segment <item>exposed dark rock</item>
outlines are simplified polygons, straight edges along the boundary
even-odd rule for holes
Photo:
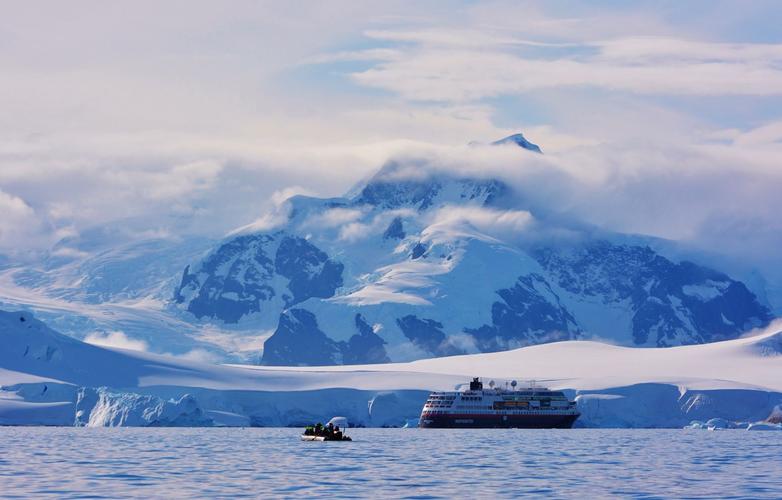
[[[366,204],[391,209],[406,206],[414,207],[420,210],[425,210],[431,206],[435,198],[442,188],[440,183],[432,180],[423,182],[417,181],[400,181],[394,182],[378,180],[369,183],[361,192],[355,201],[358,204]]]
[[[313,297],[326,298],[333,296],[337,288],[342,286],[343,264],[332,260],[322,251],[303,238],[288,236],[263,234],[240,236],[225,243],[203,260],[197,272],[191,271],[190,265],[185,268],[180,285],[175,291],[174,300],[178,303],[187,303],[187,310],[199,318],[208,317],[222,320],[227,323],[236,323],[245,315],[263,311],[264,305],[279,293],[272,285],[275,274],[289,279],[288,290],[283,290],[286,308]],[[273,244],[278,240],[279,244],[275,252]],[[269,255],[274,251],[274,261]]]
[[[270,365],[333,365],[342,363],[341,355],[342,346],[327,336],[319,327],[315,316],[309,311],[302,309],[290,309],[281,314],[278,326],[274,334],[265,341],[261,364]]]
[[[553,275],[560,287],[575,295],[600,297],[605,303],[629,302],[635,311],[632,321],[634,343],[641,345],[651,341],[660,348],[671,345],[709,342],[735,338],[751,328],[767,324],[771,319],[771,313],[741,282],[735,281],[724,274],[689,262],[674,263],[645,246],[615,245],[605,241],[598,241],[565,251],[550,248],[540,249],[534,254],[540,264]]]
[[[419,242],[414,245],[411,251],[410,259],[415,260],[425,255],[427,248],[424,245]]]
[[[183,303],[191,296],[187,309],[198,318],[209,317],[220,319],[228,323],[235,323],[244,315],[261,311],[262,304],[275,296],[275,290],[267,284],[274,276],[274,264],[267,254],[266,249],[275,239],[271,235],[248,235],[238,237],[226,242],[204,260],[198,273],[191,273],[189,265],[184,271],[181,283],[175,293],[175,300],[179,303]]]
[[[510,193],[510,188],[503,182],[496,180],[474,181],[465,180],[461,182],[463,190],[462,198],[472,200],[479,199],[483,199],[483,205],[487,206],[491,206]]]
[[[400,217],[395,217],[383,234],[383,239],[386,240],[392,239],[396,239],[400,240],[405,238],[406,234],[404,231],[402,220]]]
[[[368,324],[361,314],[356,314],[355,319],[355,324],[359,333],[352,336],[344,347],[343,352],[343,360],[344,364],[363,364],[386,363],[390,362],[385,349],[385,341],[373,331],[372,327]]]
[[[360,314],[356,315],[355,322],[358,332],[347,341],[335,341],[320,329],[316,317],[307,310],[297,308],[288,310],[281,315],[278,326],[274,334],[265,341],[261,364],[294,366],[299,365],[367,364],[390,362],[384,347],[385,341],[375,333],[372,328]]]
[[[575,339],[580,332],[572,314],[560,304],[559,298],[540,275],[521,276],[513,287],[496,291],[502,300],[492,304],[492,324],[464,330],[474,336],[478,348],[485,353],[528,345]]]
[[[329,258],[327,254],[316,247],[303,238],[289,236],[282,239],[276,254],[275,261],[275,268],[277,273],[290,279],[288,287],[293,296],[286,301],[288,306],[298,303],[313,297],[324,298],[332,297],[337,288],[343,285],[342,276],[344,265]]]
[[[443,326],[442,323],[429,319],[420,319],[413,315],[408,315],[396,320],[397,324],[405,336],[413,342],[418,347],[436,356],[447,356],[461,354],[465,352],[453,346],[447,339],[445,334],[442,330]]]

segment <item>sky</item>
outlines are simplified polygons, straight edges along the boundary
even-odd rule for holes
[[[518,177],[530,192],[545,194],[552,209],[575,214],[605,229],[669,238],[769,265],[778,261],[782,238],[779,198],[782,182],[782,4],[774,1],[540,2],[509,1],[465,2],[382,1],[266,2],[140,1],[0,2],[0,232],[0,253],[15,255],[52,248],[60,240],[78,238],[101,226],[121,227],[131,238],[200,236],[220,237],[263,216],[283,195],[299,192],[322,196],[338,196],[390,159],[407,155],[456,159],[469,141],[491,141],[519,131],[544,149],[546,176],[538,166]],[[528,168],[505,164],[503,155],[476,163],[499,169]]]

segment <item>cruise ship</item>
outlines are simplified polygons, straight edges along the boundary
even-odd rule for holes
[[[510,382],[510,388],[494,387],[494,381],[489,383],[489,388],[485,390],[479,378],[474,378],[466,390],[447,392],[434,392],[430,394],[422,410],[419,422],[420,428],[571,428],[580,415],[574,402],[567,399],[563,392],[537,387],[531,387],[516,389],[516,381]]]

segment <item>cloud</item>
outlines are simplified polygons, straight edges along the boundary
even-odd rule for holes
[[[776,208],[778,194],[782,189],[782,172],[778,160],[782,155],[778,124],[770,123],[747,131],[732,131],[717,140],[714,134],[682,130],[666,136],[663,144],[651,133],[648,141],[630,140],[620,136],[616,142],[562,142],[558,149],[543,155],[533,155],[514,148],[429,146],[392,157],[380,177],[385,179],[420,181],[432,176],[447,175],[459,177],[498,178],[511,185],[516,194],[515,211],[508,212],[477,208],[450,207],[437,213],[424,233],[428,239],[451,240],[455,234],[504,238],[518,233],[526,239],[545,237],[570,238],[577,232],[603,230],[649,235],[678,241],[711,253],[721,253],[763,264],[764,270],[775,271],[770,262],[778,261],[782,230]],[[370,234],[374,226],[362,222],[344,229],[345,236]],[[547,231],[547,227],[560,227],[557,231]]]
[[[338,207],[324,211],[323,213],[311,215],[302,223],[302,227],[332,228],[339,227],[357,220],[361,218],[363,214],[363,210],[352,208],[344,208]]]
[[[19,218],[26,218],[34,216],[34,210],[21,199],[12,195],[0,191],[0,210],[2,210],[3,214],[7,216]]]
[[[145,177],[139,181],[143,184],[145,197],[155,200],[159,199],[168,200],[191,195],[195,192],[209,189],[215,181],[223,166],[217,162],[204,160],[174,166],[166,171],[145,172]]]
[[[106,332],[94,332],[89,334],[85,337],[84,342],[103,347],[118,348],[145,352],[149,350],[149,345],[145,341],[138,339],[131,339],[123,331],[110,331]]]
[[[338,194],[375,166],[399,138],[397,124],[350,114],[354,111],[391,110],[403,115],[404,109],[389,103],[366,105],[370,98],[328,91],[320,77],[311,80],[303,63],[344,41],[346,35],[358,34],[378,17],[406,14],[405,2],[386,1],[380,14],[376,6],[339,1],[302,10],[293,6],[244,3],[229,11],[198,0],[189,4],[185,14],[179,6],[156,6],[152,16],[149,3],[125,4],[112,9],[92,0],[67,9],[52,5],[45,14],[21,4],[8,9],[0,21],[0,63],[3,68],[0,92],[0,185],[5,194],[25,201],[46,231],[72,226],[78,233],[103,224],[133,224],[138,231],[163,225],[172,232],[220,237],[232,228],[252,223],[270,204],[274,192],[294,184],[322,194]],[[391,57],[394,49],[347,50],[335,59]],[[46,248],[52,240],[25,238],[25,244]],[[17,243],[0,239],[0,252],[6,253]],[[6,235],[10,235],[10,220],[0,222]],[[449,127],[440,127],[442,137]]]
[[[385,48],[375,48],[370,49],[351,51],[344,51],[333,53],[322,54],[305,59],[300,63],[304,65],[313,64],[324,64],[338,62],[369,61],[388,60],[393,60],[399,57],[400,53],[398,50]]]
[[[727,44],[696,42],[679,39],[632,38],[583,43],[580,48],[595,50],[594,54],[584,55],[583,50],[573,50],[571,54],[563,55],[558,53],[549,57],[524,56],[503,47],[464,48],[464,43],[432,44],[427,37],[417,37],[420,45],[407,49],[403,55],[393,60],[380,62],[369,69],[353,73],[352,77],[359,84],[395,92],[408,99],[463,102],[498,96],[527,93],[542,89],[576,87],[590,87],[643,94],[700,95],[747,95],[770,96],[782,94],[782,45]],[[455,39],[470,39],[470,32],[452,34]]]
[[[599,48],[600,52],[597,57],[603,60],[637,64],[668,63],[672,61],[715,62],[745,63],[771,67],[782,60],[782,44],[707,42],[667,37],[646,36],[593,42],[589,44]]]
[[[84,338],[84,342],[94,345],[104,347],[124,349],[143,352],[150,352],[149,344],[145,340],[131,338],[121,331],[108,331],[106,332],[94,332],[89,334]],[[217,354],[202,348],[196,348],[184,353],[178,354],[174,354],[167,352],[163,352],[159,354],[196,362],[213,364],[219,362],[222,358]]]
[[[296,196],[315,196],[316,192],[301,186],[288,186],[284,188],[276,191],[270,196],[271,202],[276,206],[280,206],[288,202],[292,198]]]
[[[313,193],[299,186],[292,186],[273,192],[270,197],[271,206],[259,217],[248,224],[233,229],[226,234],[227,237],[255,232],[270,231],[283,225],[289,220],[292,207],[289,199],[298,195],[309,195]]]
[[[340,240],[351,242],[359,241],[381,233],[386,230],[391,222],[397,217],[403,218],[415,216],[415,211],[410,209],[396,209],[394,210],[386,210],[374,216],[371,220],[364,222],[356,220],[343,225],[340,229],[338,236]]]
[[[422,241],[438,244],[445,243],[468,237],[473,237],[482,239],[501,240],[515,239],[519,233],[529,228],[533,221],[533,216],[526,210],[499,210],[476,206],[444,206],[433,215],[433,220],[422,232]]]
[[[769,123],[746,132],[734,131],[731,136],[735,145],[745,148],[760,148],[765,147],[776,148],[782,146],[782,120]]]
[[[180,355],[171,355],[178,358],[196,362],[203,363],[214,364],[219,362],[224,358],[214,353],[204,349],[197,348]]]
[[[55,257],[76,258],[84,258],[89,256],[90,254],[86,252],[73,248],[69,247],[61,247],[54,249],[50,254]]]
[[[375,39],[394,42],[409,42],[444,47],[497,47],[519,45],[544,46],[569,46],[569,44],[557,44],[531,41],[504,34],[473,28],[453,29],[427,28],[417,31],[393,30],[368,30],[364,32],[365,36]],[[396,51],[394,59],[399,59],[402,53]]]
[[[45,233],[45,228],[35,210],[21,198],[0,190],[0,248],[6,247],[15,250],[24,250],[41,243],[49,239]]]

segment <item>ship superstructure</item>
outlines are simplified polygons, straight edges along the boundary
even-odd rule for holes
[[[575,402],[569,400],[563,392],[533,386],[517,389],[516,381],[510,382],[510,388],[495,387],[491,381],[487,390],[479,378],[474,378],[466,390],[431,393],[424,406],[419,421],[419,427],[426,428],[571,428],[580,414],[577,410]]]

